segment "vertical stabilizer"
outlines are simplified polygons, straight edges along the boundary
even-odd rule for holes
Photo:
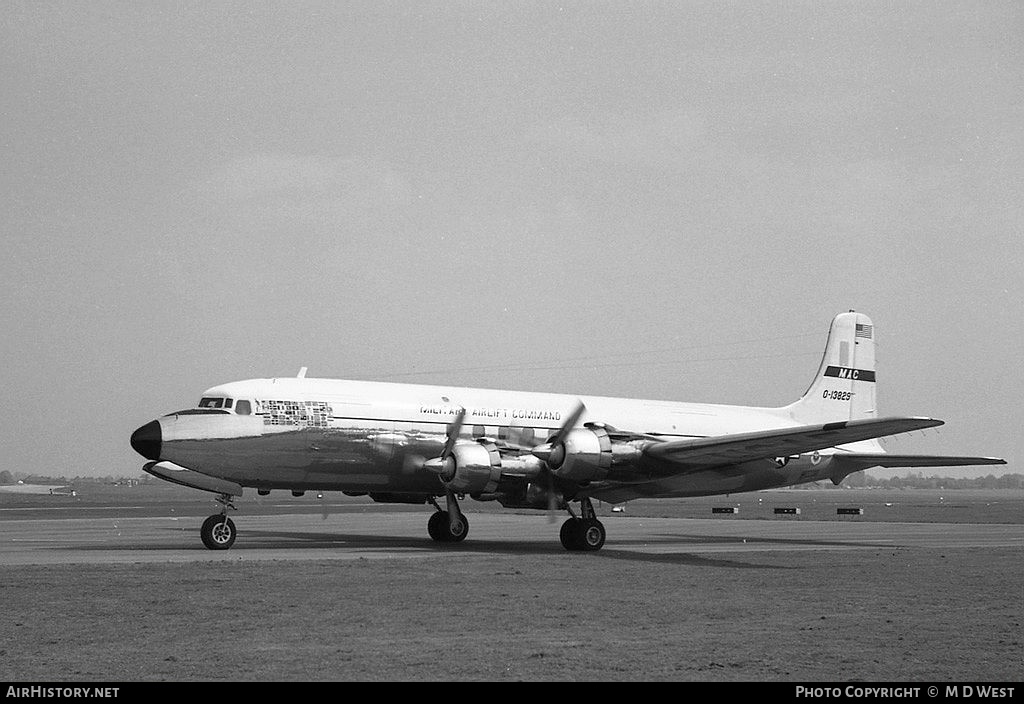
[[[877,417],[876,394],[875,333],[871,320],[865,315],[851,311],[836,316],[831,323],[823,359],[811,385],[799,400],[785,408],[793,419],[800,423],[806,424]]]

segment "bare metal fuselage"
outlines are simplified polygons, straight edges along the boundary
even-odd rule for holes
[[[183,412],[158,418],[161,445],[159,459],[210,477],[257,489],[329,490],[386,495],[440,495],[445,492],[436,474],[423,468],[423,461],[441,455],[449,428],[461,407],[466,409],[462,438],[489,437],[510,447],[535,445],[556,431],[577,403],[586,404],[581,425],[592,419],[612,428],[628,428],[665,440],[713,436],[798,425],[781,409],[744,407],[602,397],[580,397],[555,394],[368,382],[296,378],[242,381],[215,387],[203,395],[249,400],[253,412],[244,416],[231,411]],[[694,496],[748,491],[813,481],[829,477],[828,451],[789,458],[768,459],[685,474],[671,473],[639,456],[632,467],[620,468],[614,481],[597,481],[580,488],[589,496],[615,502],[646,496]]]

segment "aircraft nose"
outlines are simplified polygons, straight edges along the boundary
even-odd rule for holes
[[[133,449],[145,458],[156,461],[160,459],[161,443],[161,430],[159,422],[154,420],[138,428],[131,436],[130,443]]]

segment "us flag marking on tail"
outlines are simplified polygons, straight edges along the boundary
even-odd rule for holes
[[[855,337],[861,338],[872,339],[872,325],[860,324],[855,324]]]

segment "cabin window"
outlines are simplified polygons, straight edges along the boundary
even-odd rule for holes
[[[473,425],[472,428],[472,437],[477,438],[485,436],[485,430],[484,426],[480,425]]]
[[[202,408],[222,408],[224,404],[224,399],[215,397],[205,397],[200,400],[199,407]]]
[[[238,400],[235,406],[235,410],[237,414],[242,415],[251,415],[251,403],[247,400]]]

